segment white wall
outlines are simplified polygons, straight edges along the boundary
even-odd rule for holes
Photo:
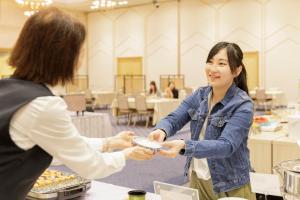
[[[287,92],[289,99],[294,99],[298,97],[298,81],[300,78],[300,65],[298,61],[300,54],[300,23],[299,19],[300,15],[300,1],[296,0],[288,0],[283,3],[279,0],[272,0],[265,5],[265,16],[266,20],[265,25],[265,33],[264,37],[265,47],[264,51],[265,55],[266,85],[268,87],[279,87]]]
[[[180,67],[181,69],[181,73],[185,75],[185,84],[188,86],[193,86],[193,87],[206,84],[206,77],[204,71],[205,63],[208,52],[215,42],[216,29],[214,25],[216,20],[215,12],[215,8],[202,2],[198,0],[189,0],[187,1],[183,1],[180,5],[180,27],[181,31],[180,40],[180,47],[181,63]]]
[[[25,22],[27,18],[28,17],[24,16],[22,8],[19,7],[14,0],[0,0],[0,48],[11,49],[12,49],[18,37],[23,25]],[[88,73],[87,62],[87,54],[84,54],[82,60],[82,66],[78,69],[78,74],[83,75],[87,75]],[[86,25],[86,16],[84,13],[69,11],[66,10],[64,11],[73,16],[79,20],[85,25]],[[88,44],[84,44],[85,47]],[[87,47],[84,48],[87,49]]]
[[[113,83],[112,81],[114,73],[114,61],[113,57],[114,53],[113,42],[113,24],[111,19],[103,13],[99,14],[100,13],[95,13],[88,15],[88,55],[89,77],[89,83],[91,89],[100,89],[113,88]]]
[[[156,9],[151,5],[122,9],[106,12],[92,13],[88,15],[89,38],[88,38],[90,86],[94,89],[113,89],[116,66],[116,57],[121,56],[144,56],[144,73],[147,78],[147,83],[152,80],[159,81],[159,74],[170,74],[183,73],[186,78],[186,85],[191,86],[205,85],[204,65],[209,49],[218,41],[225,40],[238,43],[243,51],[260,51],[260,84],[266,88],[277,87],[285,91],[289,100],[293,100],[297,98],[298,91],[297,87],[300,76],[300,67],[298,63],[300,48],[300,16],[300,0],[216,0],[212,1],[206,0],[182,0],[178,5],[176,1],[161,4],[160,8]],[[177,51],[181,52],[179,57],[177,57]]]
[[[22,27],[22,26],[26,19],[22,12],[20,8],[16,6],[14,1],[8,1],[0,0],[0,48],[12,48],[15,42]]]
[[[161,5],[158,10],[151,5],[142,6],[124,9],[118,9],[108,12],[104,12],[92,13],[88,15],[88,31],[89,29],[88,45],[89,57],[88,55],[89,69],[89,73],[90,87],[94,90],[112,90],[114,87],[114,77],[116,73],[116,57],[125,57],[142,56],[144,67],[143,71],[147,76],[147,82],[152,80],[159,81],[159,74],[177,74],[177,60],[176,56],[177,50],[177,20],[173,20],[177,18],[177,2],[169,2]]]

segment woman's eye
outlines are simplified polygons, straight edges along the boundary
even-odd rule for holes
[[[219,65],[223,66],[227,64],[225,63],[220,63]]]

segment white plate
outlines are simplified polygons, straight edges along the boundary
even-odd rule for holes
[[[162,148],[162,146],[160,145],[161,144],[155,141],[152,141],[145,137],[140,137],[138,136],[133,139],[134,144],[138,145],[139,146],[153,150],[158,150]]]

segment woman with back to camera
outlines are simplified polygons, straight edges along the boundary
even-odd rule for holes
[[[148,138],[162,142],[164,139],[173,135],[187,123],[190,122],[191,136],[191,140],[177,140],[166,142],[162,145],[170,149],[160,151],[160,154],[167,157],[175,157],[178,153],[187,157],[187,162],[185,166],[185,176],[191,171],[190,187],[198,189],[200,200],[215,200],[222,197],[239,197],[247,199],[254,200],[256,196],[251,192],[249,175],[250,169],[249,151],[247,145],[249,130],[252,123],[253,113],[253,103],[251,99],[248,95],[248,91],[246,71],[243,61],[243,52],[237,44],[224,42],[219,42],[210,50],[206,62],[205,71],[209,86],[201,87],[190,96],[186,98],[176,110],[159,122],[152,133],[151,132]]]
[[[12,51],[9,64],[15,68],[12,78],[0,80],[0,178],[1,182],[0,193],[0,199],[11,200],[23,200],[37,179],[50,164],[53,157],[57,159],[83,177],[90,179],[101,178],[121,170],[125,165],[126,159],[145,160],[153,158],[152,151],[137,147],[131,147],[133,132],[122,132],[113,137],[103,139],[97,138],[86,138],[80,135],[72,122],[65,103],[62,98],[52,95],[51,87],[60,84],[64,85],[72,80],[77,69],[80,52],[85,39],[86,32],[84,26],[78,21],[57,9],[51,8],[42,11],[30,17],[26,22]],[[123,150],[116,152],[107,152],[115,149]]]

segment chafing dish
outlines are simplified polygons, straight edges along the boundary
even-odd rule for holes
[[[280,176],[282,185],[281,188],[283,195],[284,199],[289,200],[300,200],[300,159],[296,160],[283,161],[273,168]]]

